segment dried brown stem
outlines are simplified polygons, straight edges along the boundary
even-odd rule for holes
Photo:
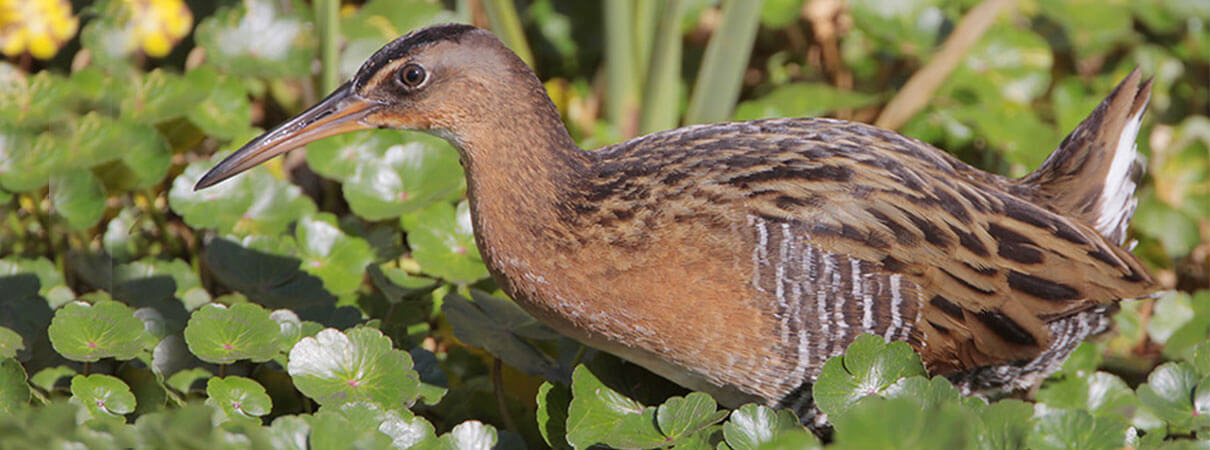
[[[986,0],[967,12],[947,39],[943,43],[940,49],[926,65],[914,73],[897,94],[886,106],[875,122],[876,126],[892,130],[897,129],[907,122],[912,116],[926,105],[933,94],[955,69],[966,53],[989,28],[1001,11],[1015,2],[1013,0]]]

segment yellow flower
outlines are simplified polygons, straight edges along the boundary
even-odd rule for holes
[[[162,57],[167,55],[173,46],[190,32],[193,16],[183,0],[124,0],[132,12],[131,24],[136,40],[145,53],[154,57]]]
[[[27,52],[40,59],[48,59],[54,56],[62,45],[77,32],[79,21],[72,14],[71,5],[68,0],[0,0],[0,52],[11,57]]]

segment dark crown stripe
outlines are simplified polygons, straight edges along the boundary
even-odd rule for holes
[[[448,24],[429,27],[409,33],[387,44],[368,59],[359,69],[353,79],[355,87],[368,80],[386,65],[407,55],[416,48],[443,41],[457,41],[467,33],[479,29],[473,26],[462,24]]]

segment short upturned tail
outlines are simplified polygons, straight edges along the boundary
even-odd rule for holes
[[[1019,181],[1029,197],[1055,211],[1082,221],[1095,229],[1113,244],[1122,245],[1125,241],[1127,225],[1137,206],[1135,191],[1144,169],[1138,158],[1136,140],[1143,114],[1150,96],[1151,80],[1142,81],[1140,72],[1136,67],[1118,86],[1060,145],[1037,170]]]

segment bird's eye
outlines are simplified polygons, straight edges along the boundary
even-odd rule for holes
[[[400,70],[399,75],[400,81],[406,86],[414,88],[424,82],[427,76],[426,71],[421,66],[414,64],[407,64]]]

